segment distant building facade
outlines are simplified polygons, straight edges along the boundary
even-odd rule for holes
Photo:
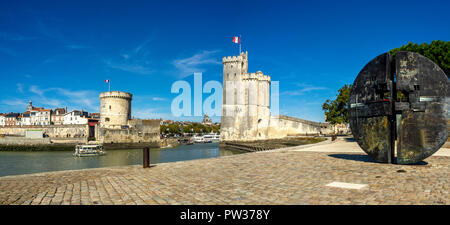
[[[82,110],[73,110],[73,111],[66,113],[63,117],[63,123],[64,125],[75,124],[87,124],[88,122],[88,112],[86,112]]]
[[[67,110],[66,108],[57,108],[51,112],[51,123],[54,125],[63,125],[64,123],[64,115],[66,114]]]
[[[22,126],[28,126],[32,125],[31,122],[31,117],[29,112],[26,112],[22,114],[22,116],[20,124]]]
[[[25,114],[29,114],[30,120],[30,125],[36,125],[43,126],[50,125],[51,123],[51,109],[46,109],[38,107],[34,107],[32,104],[32,101],[30,101],[28,106],[27,106]]]
[[[115,91],[100,93],[100,113],[89,113],[83,110],[73,110],[68,113],[67,108],[46,109],[33,106],[31,100],[26,108],[24,113],[14,113],[0,114],[0,134],[5,134],[22,136],[31,128],[39,126],[44,135],[55,140],[62,139],[71,139],[78,142],[85,141],[95,141],[101,143],[151,143],[160,145],[160,120],[144,120],[131,118],[131,103],[132,95],[129,93]]]
[[[5,114],[1,114],[0,112],[0,126],[5,126]]]
[[[90,113],[89,117],[92,119],[96,119],[100,120],[100,113]]]
[[[5,126],[14,126],[18,125],[18,121],[19,113],[9,113],[5,115]]]

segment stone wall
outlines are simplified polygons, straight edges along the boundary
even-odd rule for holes
[[[48,126],[25,126],[17,127],[19,126],[13,127],[0,127],[0,134],[22,136],[24,136],[26,130],[42,130],[44,134],[48,135],[51,138],[64,138],[68,139],[75,138],[87,138],[89,135],[89,130],[88,125],[50,125]]]
[[[128,122],[130,126],[129,128],[117,128],[115,129],[111,128],[107,128],[96,126],[96,140],[102,143],[142,143],[159,142],[160,138],[160,120],[131,120]]]
[[[289,136],[313,135],[317,135],[329,133],[325,131],[327,127],[327,124],[316,122],[301,119],[287,116],[280,116],[278,117],[271,117],[268,130],[268,136],[271,138],[281,138]]]
[[[250,129],[247,123],[240,123],[236,126],[231,126],[226,128],[227,136],[221,135],[222,141],[249,141],[269,139],[277,139],[292,136],[315,135],[325,135],[333,133],[333,127],[326,123],[320,123],[287,116],[274,117],[269,115],[268,123],[263,123],[262,119],[259,123],[257,129]]]
[[[104,128],[97,125],[95,129],[95,137],[97,142],[102,143],[142,143],[159,142],[160,136],[160,120],[137,120],[128,120],[128,128]],[[26,130],[40,130],[49,137],[52,142],[57,143],[86,143],[89,136],[89,125],[74,125],[61,125],[39,126],[9,127],[0,127],[0,135],[13,136],[18,136],[23,137]]]
[[[50,139],[48,138],[39,138],[41,139],[33,138],[18,137],[4,136],[0,136],[0,145],[35,145],[50,144]]]
[[[179,145],[178,139],[174,138],[164,138],[166,139],[161,139],[160,142],[160,147],[163,148],[170,148],[175,147]]]

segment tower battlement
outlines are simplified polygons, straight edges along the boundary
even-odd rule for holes
[[[240,62],[246,60],[248,56],[248,52],[246,50],[245,54],[243,51],[239,56],[229,56],[223,57],[223,60],[222,58],[223,63],[227,63]]]
[[[105,98],[122,98],[130,100],[132,99],[132,94],[130,93],[118,91],[110,91],[108,92],[104,92],[99,94],[100,99]]]
[[[250,80],[265,81],[269,81],[269,83],[271,79],[269,75],[265,75],[260,71],[259,71],[255,73],[248,73],[243,75],[242,78],[243,81]]]

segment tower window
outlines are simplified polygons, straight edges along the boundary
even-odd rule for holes
[[[109,122],[111,120],[109,118],[105,118],[105,122]]]
[[[109,109],[111,109],[111,105],[110,104]]]

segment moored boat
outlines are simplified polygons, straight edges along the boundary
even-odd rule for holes
[[[212,142],[220,142],[220,135],[218,134],[214,134],[212,140]]]
[[[204,143],[212,143],[213,135],[210,135],[208,134],[203,136],[204,140]]]
[[[192,136],[192,141],[195,143],[204,143],[205,140],[204,140],[203,136],[194,136],[193,138]]]
[[[107,153],[104,151],[103,150],[103,146],[101,145],[78,145],[75,147],[75,151],[74,156],[82,157],[87,156],[94,156],[103,155]]]
[[[220,135],[213,133],[208,134],[203,136],[204,137],[205,143],[219,142]]]

